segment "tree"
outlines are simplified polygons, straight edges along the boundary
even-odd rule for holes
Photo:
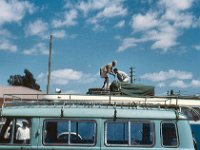
[[[40,90],[40,88],[39,84],[37,84],[35,79],[34,78],[33,74],[27,69],[25,69],[24,72],[25,75],[21,76],[23,75],[11,75],[9,79],[8,80],[8,84],[14,86],[23,86],[31,88],[36,90]]]

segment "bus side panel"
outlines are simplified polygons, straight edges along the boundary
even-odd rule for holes
[[[183,148],[194,149],[193,140],[192,142],[193,137],[192,139],[192,134],[191,129],[189,125],[185,125],[190,123],[186,120],[179,120],[178,122],[177,120],[178,132],[179,136],[180,148]]]

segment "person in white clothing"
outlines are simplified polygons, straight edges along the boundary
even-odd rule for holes
[[[28,142],[30,139],[30,130],[28,126],[29,124],[27,120],[22,120],[22,127],[18,127],[16,134],[16,140],[17,140],[21,143],[28,143]]]
[[[120,82],[129,83],[130,82],[130,78],[125,72],[121,71],[116,68],[113,70],[115,74],[116,74],[118,79]]]

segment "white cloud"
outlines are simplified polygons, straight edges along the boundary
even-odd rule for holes
[[[67,31],[63,30],[55,30],[55,32],[54,30],[52,34],[54,39],[55,38],[61,39],[67,37],[65,38],[74,39],[79,35],[77,34],[69,34],[65,32]]]
[[[78,23],[77,22],[76,20],[78,16],[78,14],[77,10],[73,9],[67,12],[65,12],[64,18],[63,20],[57,19],[53,20],[53,21],[52,23],[53,27],[57,28],[62,27],[66,26],[64,27],[74,26]]]
[[[104,10],[103,10],[97,14],[95,18],[97,19],[106,18],[111,18],[119,16],[125,16],[127,14],[127,10],[125,9],[120,5],[111,5],[106,7],[105,6]]]
[[[83,15],[86,19],[85,18],[87,24],[88,23],[93,25],[92,29],[95,31],[102,31],[106,28],[100,23],[108,19],[118,17],[122,17],[126,15],[127,15],[128,11],[123,5],[124,0],[117,0],[113,1],[107,0],[89,0],[87,1],[81,1],[75,4],[75,3],[70,2],[66,1],[66,5],[63,7],[67,10],[65,13],[63,18],[62,19],[58,18],[53,20],[52,22],[52,26],[55,28],[66,27],[75,26],[77,23],[78,13],[82,11]]]
[[[181,80],[179,80],[172,82],[170,85],[170,87],[176,87],[181,88],[185,88],[189,87],[189,85],[185,83],[185,82]]]
[[[17,46],[11,43],[10,41],[6,40],[0,40],[0,51],[4,51],[15,52],[18,50]]]
[[[70,80],[77,80],[81,79],[82,75],[82,72],[73,70],[74,69],[59,69],[61,70],[56,70],[52,72],[52,78],[56,79],[60,79],[59,78],[61,79]]]
[[[83,12],[85,16],[91,11],[103,9],[105,7],[110,3],[109,0],[92,0],[85,2],[86,1],[81,1],[79,5],[78,4],[78,9],[82,11]],[[114,0],[113,2],[115,2]]]
[[[167,52],[169,48],[178,44],[176,41],[176,39],[178,36],[177,30],[175,29],[171,26],[167,25],[168,26],[163,26],[163,28],[158,31],[154,30],[147,32],[146,37],[146,41],[154,41],[154,42],[151,47],[153,49],[161,49],[162,52]]]
[[[151,29],[157,27],[159,22],[157,19],[157,13],[149,12],[148,11],[145,15],[139,14],[135,15],[132,17],[132,21],[131,24],[133,29],[138,32],[139,31],[143,31]]]
[[[157,86],[161,88],[167,86],[172,87],[185,89],[186,88],[199,88],[200,86],[200,80],[193,79],[193,77],[192,73],[183,71],[172,70],[172,69],[168,71],[163,71],[151,73],[147,73],[141,76],[140,78],[143,79],[148,80],[153,82],[157,82]]]
[[[119,22],[115,25],[115,28],[120,28],[124,27],[125,23],[125,20],[123,20]]]
[[[90,0],[86,2],[85,1],[81,1],[77,8],[83,12],[85,16],[89,13],[89,12],[94,11],[92,12],[97,11],[97,15],[93,18],[110,18],[118,16],[123,16],[127,14],[127,9],[123,7],[123,4],[124,0],[117,0],[113,1],[107,0]]]
[[[152,44],[151,48],[154,49],[160,49],[161,52],[167,52],[169,48],[173,46],[178,45],[177,41],[176,43],[176,38],[178,37],[179,33],[174,28],[169,25],[163,25],[163,27],[159,30],[161,31],[155,30],[150,30],[145,32],[145,36],[144,34],[143,37],[139,38],[130,37],[123,39],[120,46],[119,46],[117,51],[120,52],[124,51],[130,48],[136,47],[138,44],[143,43],[150,41],[154,43]]]
[[[38,80],[42,80],[44,78],[48,76],[42,72],[43,73],[40,73],[37,77]]]
[[[55,70],[51,72],[51,78],[52,84],[59,85],[66,85],[70,83],[68,82],[74,81],[79,83],[80,84],[86,84],[91,83],[96,81],[96,78],[93,76],[89,74],[84,73],[80,71],[72,70],[74,69],[64,68],[66,69],[61,69]],[[48,75],[44,73],[40,73],[37,77],[38,80],[41,81],[45,81],[47,76]]]
[[[193,48],[199,51],[200,51],[200,45],[194,45]]]
[[[177,29],[187,29],[191,27],[192,27],[193,24],[195,19],[191,14],[182,14],[184,13],[180,14],[177,18],[177,19],[174,24],[174,27]]]
[[[6,1],[8,0],[0,0],[0,11],[1,9],[0,18],[0,25],[7,23],[15,22],[17,23],[22,20],[25,15],[27,12],[31,14],[32,13],[33,13],[35,9],[33,4],[32,4],[27,1],[12,0]]]
[[[91,83],[95,81],[96,79],[90,75],[88,74],[86,74],[82,72],[71,69],[59,69],[61,70],[56,70],[52,72],[52,80],[54,84],[65,85],[69,83],[71,81],[76,81],[80,83],[86,84],[87,83]]]
[[[189,83],[188,81],[187,83],[182,80],[178,80],[172,81],[169,85],[170,87],[183,88],[181,89],[190,88],[199,88],[200,86],[200,80],[196,80],[192,79]]]
[[[84,13],[84,16],[87,16],[89,12],[93,12],[92,16],[88,19],[87,18],[87,22],[93,25],[95,25],[94,26],[93,30],[101,30],[101,32],[104,28],[100,23],[108,19],[114,18],[117,17],[122,17],[127,15],[128,11],[123,5],[124,0],[117,0],[113,1],[107,0],[101,0],[95,1],[97,0],[90,0],[92,1],[85,2],[81,2],[78,8],[80,10]]]
[[[147,40],[143,38],[143,39],[130,38],[126,38],[122,40],[122,44],[120,46],[117,51],[120,52],[121,52],[129,48],[133,48],[133,47],[137,46],[137,43],[143,42]]]
[[[189,9],[191,7],[194,0],[180,0],[182,1],[178,0],[169,0],[171,1],[167,0],[160,0],[160,4],[165,6],[166,8],[178,11],[185,10]]]
[[[37,20],[33,22],[29,23],[25,29],[25,31],[26,35],[31,36],[44,36],[44,34],[48,29],[48,24],[40,19]]]
[[[138,33],[141,35],[137,38],[141,41],[136,44],[147,42],[152,42],[151,50],[152,49],[157,49],[161,51],[161,52],[165,52],[169,51],[172,47],[179,45],[178,38],[182,35],[183,31],[187,29],[198,25],[194,25],[197,21],[196,17],[192,15],[192,14],[188,8],[192,8],[193,0],[180,0],[182,1],[176,0],[159,0],[161,1],[157,1],[156,6],[159,6],[152,10],[147,10],[147,12],[142,14],[141,13],[137,14],[134,14],[130,23],[133,30],[133,34],[132,36],[128,37],[129,38],[133,38],[137,39],[133,35]],[[128,43],[127,42],[128,46],[124,45],[125,44],[123,40],[122,41],[122,42],[118,49],[119,52],[120,47],[124,47],[130,48],[130,44]],[[126,48],[124,48],[122,51],[126,50]],[[133,47],[135,46],[133,43]]]
[[[64,38],[66,36],[66,32],[63,30],[59,30],[61,31],[54,31],[53,33],[53,37],[58,38]]]
[[[191,82],[191,86],[194,87],[198,87],[199,89],[200,85],[200,80],[192,80]]]
[[[34,46],[34,47],[29,49],[25,49],[23,52],[23,54],[28,55],[48,55],[49,54],[49,50],[47,46],[43,43],[39,43],[35,45]]]
[[[142,79],[146,79],[152,81],[163,81],[171,79],[179,79],[181,80],[192,79],[192,75],[193,76],[191,73],[182,71],[170,70],[168,71],[163,71],[152,73],[147,73],[141,76],[140,78]]]

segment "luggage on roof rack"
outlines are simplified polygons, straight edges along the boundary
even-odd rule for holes
[[[92,95],[123,95],[135,97],[138,96],[153,96],[155,95],[154,88],[153,86],[144,85],[140,84],[123,83],[122,83],[115,81],[113,81],[110,86],[110,90],[106,90],[101,88],[92,88],[88,89],[88,90],[87,94]]]

